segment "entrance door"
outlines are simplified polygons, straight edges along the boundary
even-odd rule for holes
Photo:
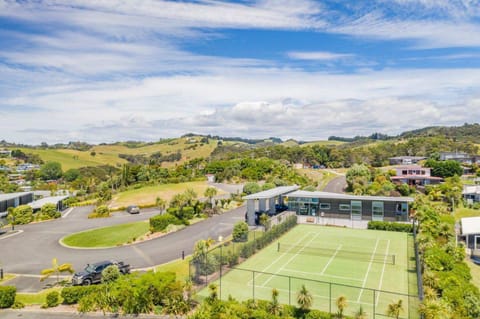
[[[354,220],[361,220],[362,218],[362,202],[360,201],[351,201],[351,219]]]

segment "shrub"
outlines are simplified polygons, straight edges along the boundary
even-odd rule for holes
[[[56,291],[52,291],[46,295],[46,304],[44,305],[44,309],[45,308],[55,307],[59,305],[60,301],[60,296],[58,292]]]
[[[370,221],[368,224],[368,229],[377,230],[391,231],[400,232],[405,232],[409,233],[413,232],[413,226],[410,224],[392,222],[374,221]]]
[[[61,296],[63,299],[63,303],[66,304],[75,304],[79,302],[83,297],[97,290],[97,286],[73,286],[71,287],[67,287],[63,288],[61,292]]]
[[[43,205],[40,211],[39,219],[44,220],[59,218],[61,215],[61,213],[57,211],[56,205],[51,203],[46,203],[48,204]]]
[[[182,221],[169,213],[165,213],[167,214],[159,215],[150,218],[150,231],[153,232],[159,232],[164,231],[167,227],[169,224],[178,225],[182,224]]]
[[[247,240],[248,238],[248,225],[246,222],[242,221],[238,222],[234,225],[232,236],[233,236],[233,241],[236,242],[243,242]]]
[[[16,300],[12,306],[11,308],[14,309],[21,309],[25,307],[25,304],[23,302]]]
[[[27,224],[33,221],[33,208],[27,205],[22,205],[13,209],[11,214],[8,215],[10,222],[12,221],[14,216],[14,224],[17,225],[23,224]]]
[[[0,308],[9,308],[13,305],[15,301],[16,291],[16,287],[12,286],[0,286]]]
[[[99,218],[110,217],[110,209],[105,205],[101,205],[97,207],[96,208],[93,213],[92,213],[87,217],[90,218]]]

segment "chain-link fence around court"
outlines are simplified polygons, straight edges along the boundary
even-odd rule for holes
[[[274,237],[267,232],[251,230],[248,235],[248,241],[239,243],[229,241],[208,251],[205,255],[191,261],[190,266],[190,277],[197,287],[199,299],[208,296],[208,284],[215,283],[218,287],[219,297],[224,300],[232,297],[240,301],[251,299],[270,300],[274,287],[279,293],[279,300],[282,304],[295,305],[298,292],[304,284],[314,299],[312,308],[335,314],[338,310],[336,304],[337,299],[341,296],[345,296],[348,306],[344,314],[353,316],[361,307],[367,314],[368,318],[382,318],[387,317],[387,309],[393,304],[400,302],[402,310],[399,318],[419,318],[418,311],[418,298],[416,287],[409,288],[408,294],[324,281],[316,280],[294,276],[283,275],[279,272],[275,273],[263,272],[238,266],[242,261],[275,240],[278,236]],[[415,274],[415,268],[408,270],[413,273],[412,279]],[[413,257],[413,253],[408,254]],[[412,280],[414,285],[416,280]]]

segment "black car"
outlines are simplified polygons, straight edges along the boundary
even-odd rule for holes
[[[121,274],[126,274],[130,273],[130,265],[124,263],[120,261],[120,262],[109,260],[98,262],[93,264],[89,264],[85,267],[83,271],[75,273],[72,278],[72,285],[88,285],[102,282],[101,281],[102,275],[102,271],[109,266],[113,265],[117,266]]]
[[[140,212],[140,210],[138,206],[136,205],[131,205],[127,207],[126,211],[131,214],[139,214]]]

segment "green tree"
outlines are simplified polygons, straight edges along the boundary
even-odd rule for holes
[[[167,203],[166,200],[160,197],[156,197],[156,208],[157,206],[160,212],[161,215],[163,213]]]
[[[367,313],[364,310],[362,306],[361,304],[359,310],[355,313],[355,317],[353,318],[358,319],[367,319],[368,317]]]
[[[57,162],[48,162],[46,163],[40,167],[40,175],[43,180],[55,180],[59,179],[62,175],[63,174],[61,164]]]
[[[386,312],[387,316],[392,317],[397,319],[401,316],[400,315],[404,310],[403,306],[403,302],[400,298],[397,302],[393,302],[388,305],[387,310]]]
[[[434,299],[432,300],[425,300],[420,304],[419,308],[419,312],[423,317],[425,319],[447,319],[451,318],[451,312],[447,304],[443,300],[439,299]]]
[[[339,318],[343,318],[343,315],[344,311],[348,306],[347,300],[345,296],[339,296],[336,301],[336,305],[338,310],[338,316]]]
[[[365,191],[371,178],[371,173],[369,169],[366,165],[362,164],[355,164],[346,172],[346,179],[349,191],[353,191],[356,194],[363,194]]]
[[[301,289],[300,290],[297,294],[297,303],[299,307],[302,311],[306,311],[309,310],[312,305],[313,301],[313,298],[310,292],[306,289],[305,285],[302,285]]]
[[[63,176],[66,181],[68,182],[72,182],[78,179],[80,176],[81,175],[79,170],[77,169],[73,169],[73,168],[66,171]]]
[[[248,232],[248,225],[247,223],[243,221],[238,221],[234,226],[232,234],[234,243],[235,242],[242,242],[247,240]]]
[[[58,284],[60,282],[60,278],[59,277],[61,273],[67,272],[73,275],[74,271],[72,264],[68,263],[66,263],[59,265],[57,259],[58,258],[53,258],[52,261],[52,268],[43,269],[41,272],[42,278],[41,276],[40,281],[43,281],[53,275],[56,275],[57,279],[56,283]]]
[[[213,197],[217,195],[217,189],[213,187],[209,187],[205,190],[204,195],[204,196],[208,198],[208,202],[209,202],[212,207],[213,205],[212,201]]]
[[[272,299],[269,305],[268,306],[268,312],[273,315],[275,316],[279,316],[281,312],[282,308],[281,304],[279,303],[278,298],[279,293],[277,289],[273,288],[272,291]]]
[[[33,210],[31,206],[27,205],[21,205],[17,207],[12,209],[11,208],[7,217],[10,223],[14,225],[18,225],[27,224],[33,221]]]
[[[243,192],[248,195],[251,194],[257,193],[261,191],[261,188],[259,184],[252,182],[248,182],[250,183],[246,183],[243,188]]]

